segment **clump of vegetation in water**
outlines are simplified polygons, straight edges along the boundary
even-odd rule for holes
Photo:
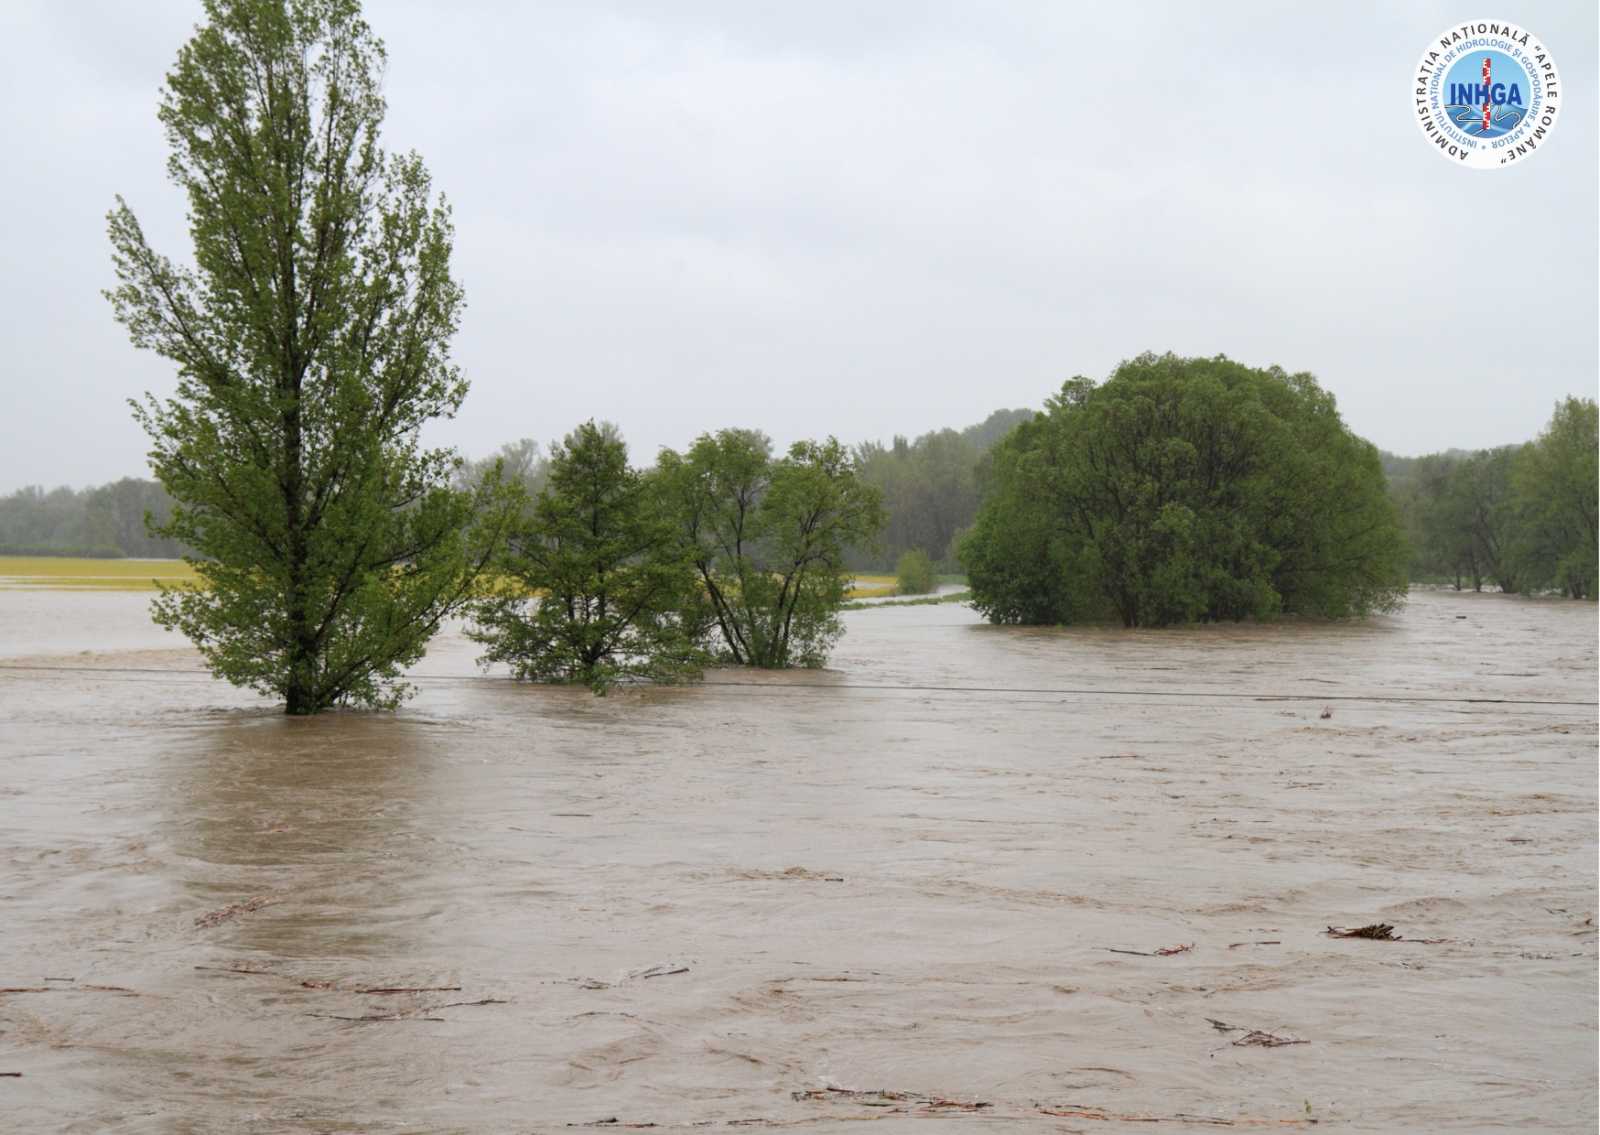
[[[912,549],[903,553],[899,558],[896,565],[897,593],[901,595],[925,595],[934,591],[936,586],[934,566],[927,553],[920,549]]]
[[[861,481],[849,453],[835,440],[797,442],[783,458],[773,457],[769,438],[754,430],[726,430],[702,436],[684,453],[663,449],[657,467],[667,504],[700,585],[695,597],[715,655],[724,662],[768,668],[823,665],[843,626],[838,617],[851,578],[844,565],[847,548],[873,541],[885,521],[879,492]]]
[[[1117,619],[1129,627],[1293,614],[1345,617],[1392,609],[1406,594],[1407,551],[1376,448],[1347,430],[1330,395],[1309,375],[1250,368],[1224,358],[1194,359],[1146,354],[1124,364],[1102,385],[1081,377],[1068,381],[1039,417],[1018,427],[994,452],[991,489],[959,552],[970,578],[974,605],[994,622],[1050,624]]]
[[[663,507],[658,479],[628,468],[626,445],[613,425],[590,422],[573,431],[552,451],[544,472],[544,484],[528,514],[512,527],[496,569],[512,590],[476,604],[473,637],[488,646],[484,662],[506,662],[517,678],[585,684],[600,694],[620,679],[683,680],[697,676],[705,659],[699,627],[683,615],[698,583],[675,526]]]

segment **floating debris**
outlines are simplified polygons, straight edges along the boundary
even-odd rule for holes
[[[869,1107],[898,1108],[902,1105],[909,1105],[929,1111],[956,1112],[975,1112],[993,1108],[989,1101],[964,1101],[952,1098],[889,1090],[856,1090],[831,1087],[791,1092],[791,1098],[797,1101],[846,1101]]]
[[[1337,938],[1357,938],[1388,941],[1397,940],[1399,936],[1394,934],[1394,925],[1385,923],[1375,923],[1351,929],[1328,926],[1326,932],[1329,936]]]
[[[1193,950],[1195,943],[1176,945],[1162,948],[1152,951],[1144,951],[1113,948],[1104,948],[1109,952],[1128,955],[1152,957],[1166,957],[1184,953]]]
[[[1310,1043],[1305,1040],[1273,1033],[1265,1030],[1252,1029],[1241,1026],[1235,1026],[1214,1018],[1205,1018],[1212,1027],[1219,1032],[1244,1034],[1230,1042],[1235,1047],[1278,1047]]]
[[[1250,1046],[1265,1047],[1274,1047],[1307,1044],[1306,1040],[1284,1036],[1261,1030],[1250,1030],[1243,1036],[1232,1041],[1232,1045],[1238,1047]]]
[[[211,928],[247,913],[252,913],[282,900],[265,896],[255,896],[239,902],[233,903],[195,918],[195,926],[201,928]]]
[[[685,973],[689,972],[689,966],[669,962],[651,966],[644,969],[631,971],[626,975],[626,979],[637,979],[641,980]]]

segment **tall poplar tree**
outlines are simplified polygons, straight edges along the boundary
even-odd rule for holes
[[[420,427],[459,408],[468,386],[448,355],[464,297],[448,269],[454,228],[417,154],[390,156],[379,147],[384,49],[352,0],[205,0],[206,22],[180,50],[158,110],[170,150],[168,176],[187,196],[194,262],[181,265],[153,251],[129,206],[119,198],[108,225],[120,286],[107,294],[136,347],[153,350],[178,365],[176,396],[134,403],[136,417],[152,439],[151,466],[177,505],[160,532],[190,546],[202,586],[165,591],[153,604],[155,620],[190,637],[217,676],[283,699],[290,714],[313,713],[340,703],[392,707],[406,691],[398,679],[445,617],[468,599],[473,576],[488,556],[494,525],[483,519],[497,491],[487,480],[472,494],[451,491],[452,452],[420,447]]]

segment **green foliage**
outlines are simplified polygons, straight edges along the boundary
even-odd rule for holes
[[[862,482],[847,451],[835,440],[797,442],[783,459],[773,459],[767,436],[751,430],[724,430],[714,435],[702,435],[685,455],[663,449],[657,466],[688,557],[700,579],[699,613],[690,617],[710,630],[720,657],[735,664],[774,668],[823,665],[843,626],[838,617],[847,587],[846,548],[872,541],[884,521],[879,492]]]
[[[1569,398],[1558,404],[1549,424],[1535,441],[1519,449],[1511,473],[1520,531],[1519,548],[1524,561],[1523,569],[1532,587],[1556,587],[1575,599],[1597,597],[1597,527],[1600,442],[1595,399]]]
[[[1390,458],[1390,488],[1413,544],[1412,577],[1418,579],[1442,579],[1478,590],[1489,584],[1507,592],[1555,589],[1577,599],[1596,596],[1596,401],[1568,398],[1559,404],[1546,430],[1533,443],[1472,452],[1457,450],[1410,459]]]
[[[659,483],[628,467],[626,446],[612,425],[583,424],[552,450],[544,485],[530,514],[512,528],[497,568],[518,585],[519,594],[503,594],[475,605],[475,638],[488,646],[484,662],[506,662],[517,677],[542,681],[583,683],[600,694],[621,678],[679,681],[697,676],[704,657],[696,643],[697,627],[681,616],[697,583],[673,522],[663,509]]]
[[[398,673],[418,658],[440,621],[463,604],[505,518],[506,496],[492,480],[465,494],[448,487],[455,460],[448,451],[421,449],[417,434],[427,421],[456,412],[468,387],[447,353],[463,298],[449,271],[452,221],[416,154],[390,158],[378,147],[384,50],[349,0],[206,0],[207,21],[180,51],[158,111],[171,152],[168,175],[187,194],[194,267],[180,265],[152,251],[134,214],[121,200],[108,217],[119,287],[107,294],[133,342],[178,364],[177,396],[135,405],[136,417],[152,438],[151,467],[178,504],[159,532],[189,545],[204,588],[168,590],[153,604],[156,620],[191,637],[216,675],[284,700],[289,713],[312,713],[339,703],[392,707],[404,693]]]
[[[993,453],[987,497],[961,549],[977,607],[995,622],[1066,623],[1116,618],[1131,627],[1294,613],[1344,617],[1393,608],[1404,596],[1406,550],[1375,448],[1349,433],[1328,394],[1309,375],[1252,369],[1227,360],[1145,355],[1122,365],[1103,386],[1082,378],[1069,381],[1038,418],[1017,428]]]
[[[145,516],[151,514],[158,526],[169,516],[173,502],[158,483],[125,477],[117,482],[77,491],[62,486],[47,492],[39,486],[27,486],[0,499],[0,548],[15,554],[65,556],[170,558],[180,555],[183,549],[173,541],[154,536],[146,530]]]
[[[925,595],[934,591],[936,586],[934,566],[927,553],[920,549],[913,549],[902,553],[896,564],[897,594],[904,595]]]
[[[852,567],[892,567],[903,553],[918,547],[942,563],[953,563],[955,537],[974,520],[980,497],[980,466],[987,451],[1009,430],[1034,416],[1031,410],[999,410],[983,422],[958,432],[948,429],[927,433],[910,442],[898,435],[888,447],[872,441],[855,447],[854,456],[859,478],[881,491],[888,517],[881,541],[882,557],[857,549],[851,556]]]

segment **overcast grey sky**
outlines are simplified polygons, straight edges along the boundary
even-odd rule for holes
[[[456,271],[470,303],[454,352],[473,383],[462,414],[429,436],[477,456],[521,435],[547,442],[590,416],[619,422],[640,461],[723,425],[760,426],[781,442],[830,432],[850,441],[971,424],[1000,406],[1036,406],[1073,373],[1102,378],[1122,359],[1148,348],[1315,372],[1357,432],[1402,454],[1531,438],[1563,394],[1596,394],[1599,214],[1595,4],[1511,0],[1486,15],[1524,23],[1553,47],[1566,89],[1559,132],[1521,168],[1480,172],[1455,168],[1431,151],[1412,120],[1412,66],[1442,28],[1486,14],[1484,4],[857,2],[442,3],[367,0],[367,18],[389,46],[387,147],[419,150],[456,209]],[[99,292],[113,281],[102,217],[120,191],[164,251],[186,255],[182,200],[164,179],[165,151],[155,116],[159,84],[201,11],[187,0],[5,0],[0,6],[6,247],[0,297],[5,407],[0,437],[0,492],[28,483],[84,485],[144,472],[145,443],[123,400],[173,385],[170,364],[132,349]]]

